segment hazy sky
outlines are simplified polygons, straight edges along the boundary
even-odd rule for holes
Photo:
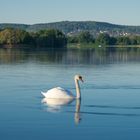
[[[23,23],[27,24],[44,23],[69,20],[70,21],[101,21],[119,24],[132,25],[140,25],[140,20],[139,16],[140,12],[140,0],[0,0],[0,23]]]

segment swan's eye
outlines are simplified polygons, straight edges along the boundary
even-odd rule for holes
[[[81,75],[80,77],[79,75],[79,79],[82,79]]]

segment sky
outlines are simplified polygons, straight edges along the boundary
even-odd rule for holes
[[[46,23],[62,21],[95,21],[106,22],[115,24],[128,25],[140,25],[140,20],[139,16],[140,10],[140,0],[0,0],[0,23],[22,23],[27,24]]]

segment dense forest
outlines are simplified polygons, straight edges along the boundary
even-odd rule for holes
[[[36,47],[40,47],[57,48],[61,47],[61,48],[66,46],[67,40],[66,36],[60,31],[56,29],[41,30],[37,32],[28,32],[24,30],[11,28],[7,28],[0,31],[0,45],[12,45],[23,44],[30,45]]]
[[[37,32],[41,30],[53,28],[53,29],[57,29],[60,30],[67,35],[68,34],[76,34],[82,31],[88,31],[94,35],[95,36],[102,32],[106,32],[111,35],[116,36],[117,36],[121,35],[125,33],[130,34],[140,34],[140,26],[132,26],[120,25],[112,24],[104,22],[88,21],[64,21],[60,22],[49,23],[39,24],[30,25],[22,24],[0,24],[0,29],[11,28],[22,29],[31,32]]]

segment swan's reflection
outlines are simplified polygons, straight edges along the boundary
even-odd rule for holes
[[[43,98],[42,101],[43,104],[47,105],[47,111],[50,112],[54,112],[52,113],[56,112],[60,112],[60,111],[62,107],[63,106],[67,105],[73,102],[75,100],[73,99],[57,99],[53,98],[51,99],[47,98]],[[76,99],[75,115],[74,117],[76,125],[77,124],[79,124],[81,119],[80,115],[80,111],[81,101],[80,99]]]
[[[76,103],[75,116],[75,123],[78,124],[80,123],[81,119],[80,111],[81,101],[82,100],[78,99],[77,98]]]

